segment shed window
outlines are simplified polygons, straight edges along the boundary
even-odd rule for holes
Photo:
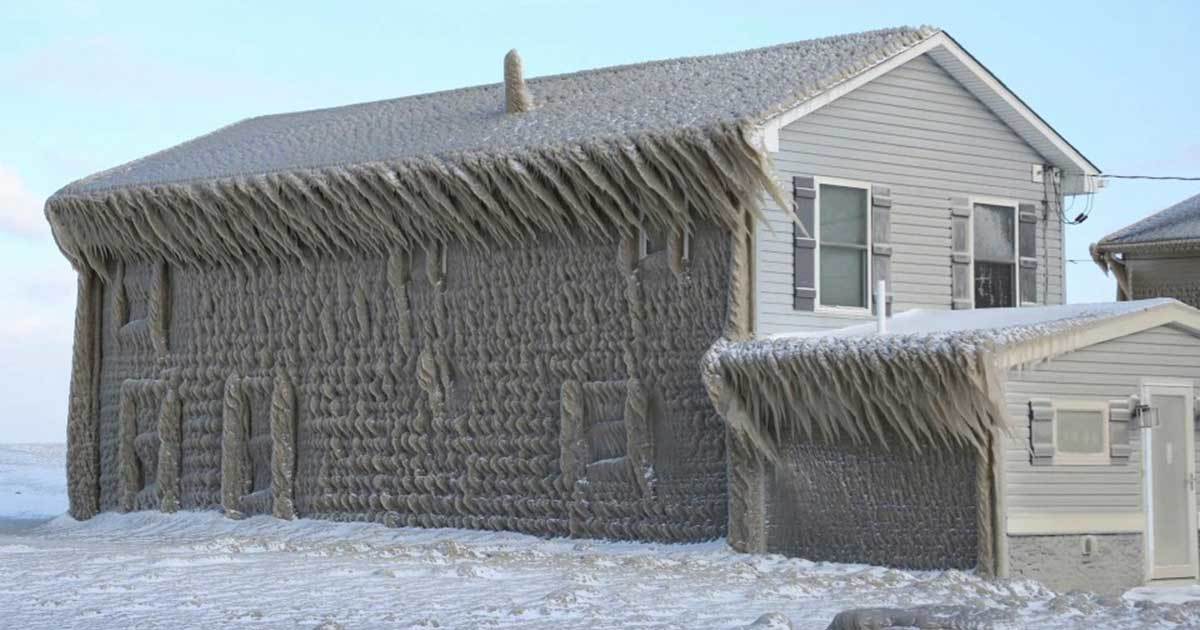
[[[819,295],[820,304],[826,306],[867,308],[869,304],[870,270],[869,233],[869,191],[867,187],[821,184],[818,193],[818,201]]]
[[[976,204],[974,208],[973,242],[974,248],[974,303],[976,308],[1007,307],[1015,306],[1018,293],[1017,280],[1016,207],[990,204]]]
[[[1054,463],[1068,465],[1109,464],[1109,438],[1107,405],[1103,403],[1056,403],[1054,418]]]

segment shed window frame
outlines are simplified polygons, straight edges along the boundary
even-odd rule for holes
[[[969,200],[971,211],[968,234],[968,238],[970,245],[970,273],[972,309],[979,308],[976,291],[976,268],[977,254],[975,246],[975,233],[979,206],[983,205],[988,206],[1009,208],[1012,212],[1013,238],[1013,253],[1012,270],[1013,274],[1012,289],[1012,307],[985,307],[989,308],[1017,308],[1024,305],[1021,300],[1020,281],[1020,215],[1019,202],[1013,199],[975,196],[970,196]]]
[[[640,216],[638,227],[638,260],[642,260],[650,256],[670,249],[670,240],[676,236],[671,230],[667,230],[653,234],[647,228],[647,219],[644,212]],[[682,258],[686,261],[690,260],[691,254],[691,231],[685,228],[682,231]],[[652,249],[652,242],[657,246]]]
[[[1079,400],[1053,400],[1052,405],[1054,414],[1052,424],[1053,464],[1065,466],[1106,466],[1111,464],[1111,447],[1109,406],[1107,402]],[[1101,451],[1093,453],[1083,453],[1063,451],[1059,443],[1059,420],[1061,411],[1092,412],[1098,413],[1100,417],[1099,426],[1102,443]]]
[[[873,210],[872,183],[856,180],[813,176],[814,184],[813,238],[815,242],[814,261],[814,279],[815,291],[814,310],[818,312],[848,313],[869,315],[872,311],[874,296],[872,285],[873,232],[872,217]],[[864,190],[866,194],[865,203],[865,243],[862,249],[866,252],[864,275],[864,306],[825,305],[822,301],[821,263],[823,239],[821,233],[822,189],[825,185]],[[837,243],[839,247],[859,247],[855,244],[847,244]]]

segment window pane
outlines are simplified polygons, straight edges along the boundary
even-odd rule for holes
[[[974,259],[992,262],[1015,262],[1015,214],[1013,209],[1008,207],[979,204],[974,207]]]
[[[820,251],[820,303],[824,305],[839,306],[866,307],[866,251],[861,249],[839,247],[822,244]]]
[[[821,185],[820,190],[820,238],[822,242],[847,243],[867,245],[867,190],[829,185]]]
[[[1098,454],[1103,453],[1104,445],[1104,433],[1107,429],[1104,424],[1103,414],[1099,411],[1065,410],[1056,411],[1055,429],[1057,450],[1066,453],[1089,454]]]
[[[1015,265],[1008,263],[993,263],[976,261],[974,266],[975,272],[975,308],[1014,307],[1013,277]]]

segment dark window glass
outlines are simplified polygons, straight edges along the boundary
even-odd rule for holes
[[[974,223],[973,227],[975,308],[1011,307],[1016,305],[1016,212],[1011,207],[976,204],[974,208]]]

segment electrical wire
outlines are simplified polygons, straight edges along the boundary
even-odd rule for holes
[[[1172,176],[1127,175],[1105,174],[1096,175],[1097,178],[1108,179],[1146,180],[1167,181],[1200,181],[1200,177]]]
[[[1094,191],[1084,194],[1084,207],[1078,214],[1074,213],[1077,195],[1072,195],[1069,204],[1065,209],[1058,205],[1058,213],[1060,218],[1065,225],[1079,225],[1088,219],[1094,207]],[[1094,176],[1099,179],[1112,179],[1158,181],[1200,181],[1200,177],[1171,176],[1134,175],[1112,174],[1101,174]],[[1055,197],[1059,199],[1063,198],[1060,181],[1056,178],[1051,178],[1051,184],[1054,189]],[[1069,218],[1073,214],[1073,220]]]

